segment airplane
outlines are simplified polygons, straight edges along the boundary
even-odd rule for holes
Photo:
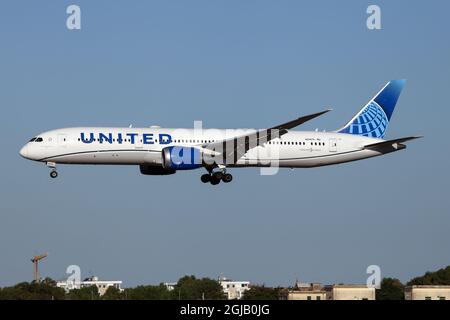
[[[327,109],[320,112],[300,117],[285,123],[261,130],[247,129],[173,129],[154,126],[147,128],[134,128],[84,127],[59,129],[45,132],[34,137],[20,149],[20,155],[24,158],[44,163],[51,169],[50,176],[55,179],[58,175],[56,164],[129,165],[138,165],[143,175],[169,175],[181,170],[206,169],[207,173],[201,175],[201,182],[216,185],[221,182],[230,183],[234,177],[227,172],[227,168],[246,167],[308,168],[337,164],[374,157],[405,149],[405,142],[422,137],[411,136],[389,140],[384,140],[385,133],[401,92],[405,84],[405,80],[391,80],[344,126],[338,130],[330,132],[308,131],[292,131],[292,129],[332,110]]]

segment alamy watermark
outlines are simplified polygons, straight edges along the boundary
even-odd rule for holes
[[[377,265],[369,265],[366,270],[366,273],[370,275],[369,276],[366,281],[367,288],[371,288],[380,289],[381,283],[381,268]]]
[[[377,5],[369,5],[367,8],[366,13],[369,14],[369,15],[366,21],[366,25],[369,30],[379,30],[382,28],[381,23],[381,8]]]
[[[80,288],[81,280],[81,268],[77,265],[69,265],[66,270],[66,274],[68,274],[69,275],[66,281],[66,288],[67,290],[78,289]]]
[[[77,5],[72,4],[67,7],[66,12],[69,15],[66,20],[66,26],[68,30],[80,30],[81,28],[81,8]]]

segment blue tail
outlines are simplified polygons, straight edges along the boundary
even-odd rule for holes
[[[405,84],[406,80],[392,80],[385,85],[382,90],[369,101],[345,126],[336,132],[378,138],[383,138],[389,122],[400,94]]]

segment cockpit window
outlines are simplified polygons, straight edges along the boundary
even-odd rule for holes
[[[29,140],[31,141],[28,142],[33,142],[38,138],[35,137]]]
[[[41,137],[39,137],[35,139],[35,142],[43,142],[43,138]]]

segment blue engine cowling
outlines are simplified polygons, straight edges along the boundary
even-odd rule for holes
[[[202,166],[202,156],[200,150],[195,148],[178,146],[173,146],[162,149],[162,166],[164,169],[181,170],[189,170],[198,168]]]

